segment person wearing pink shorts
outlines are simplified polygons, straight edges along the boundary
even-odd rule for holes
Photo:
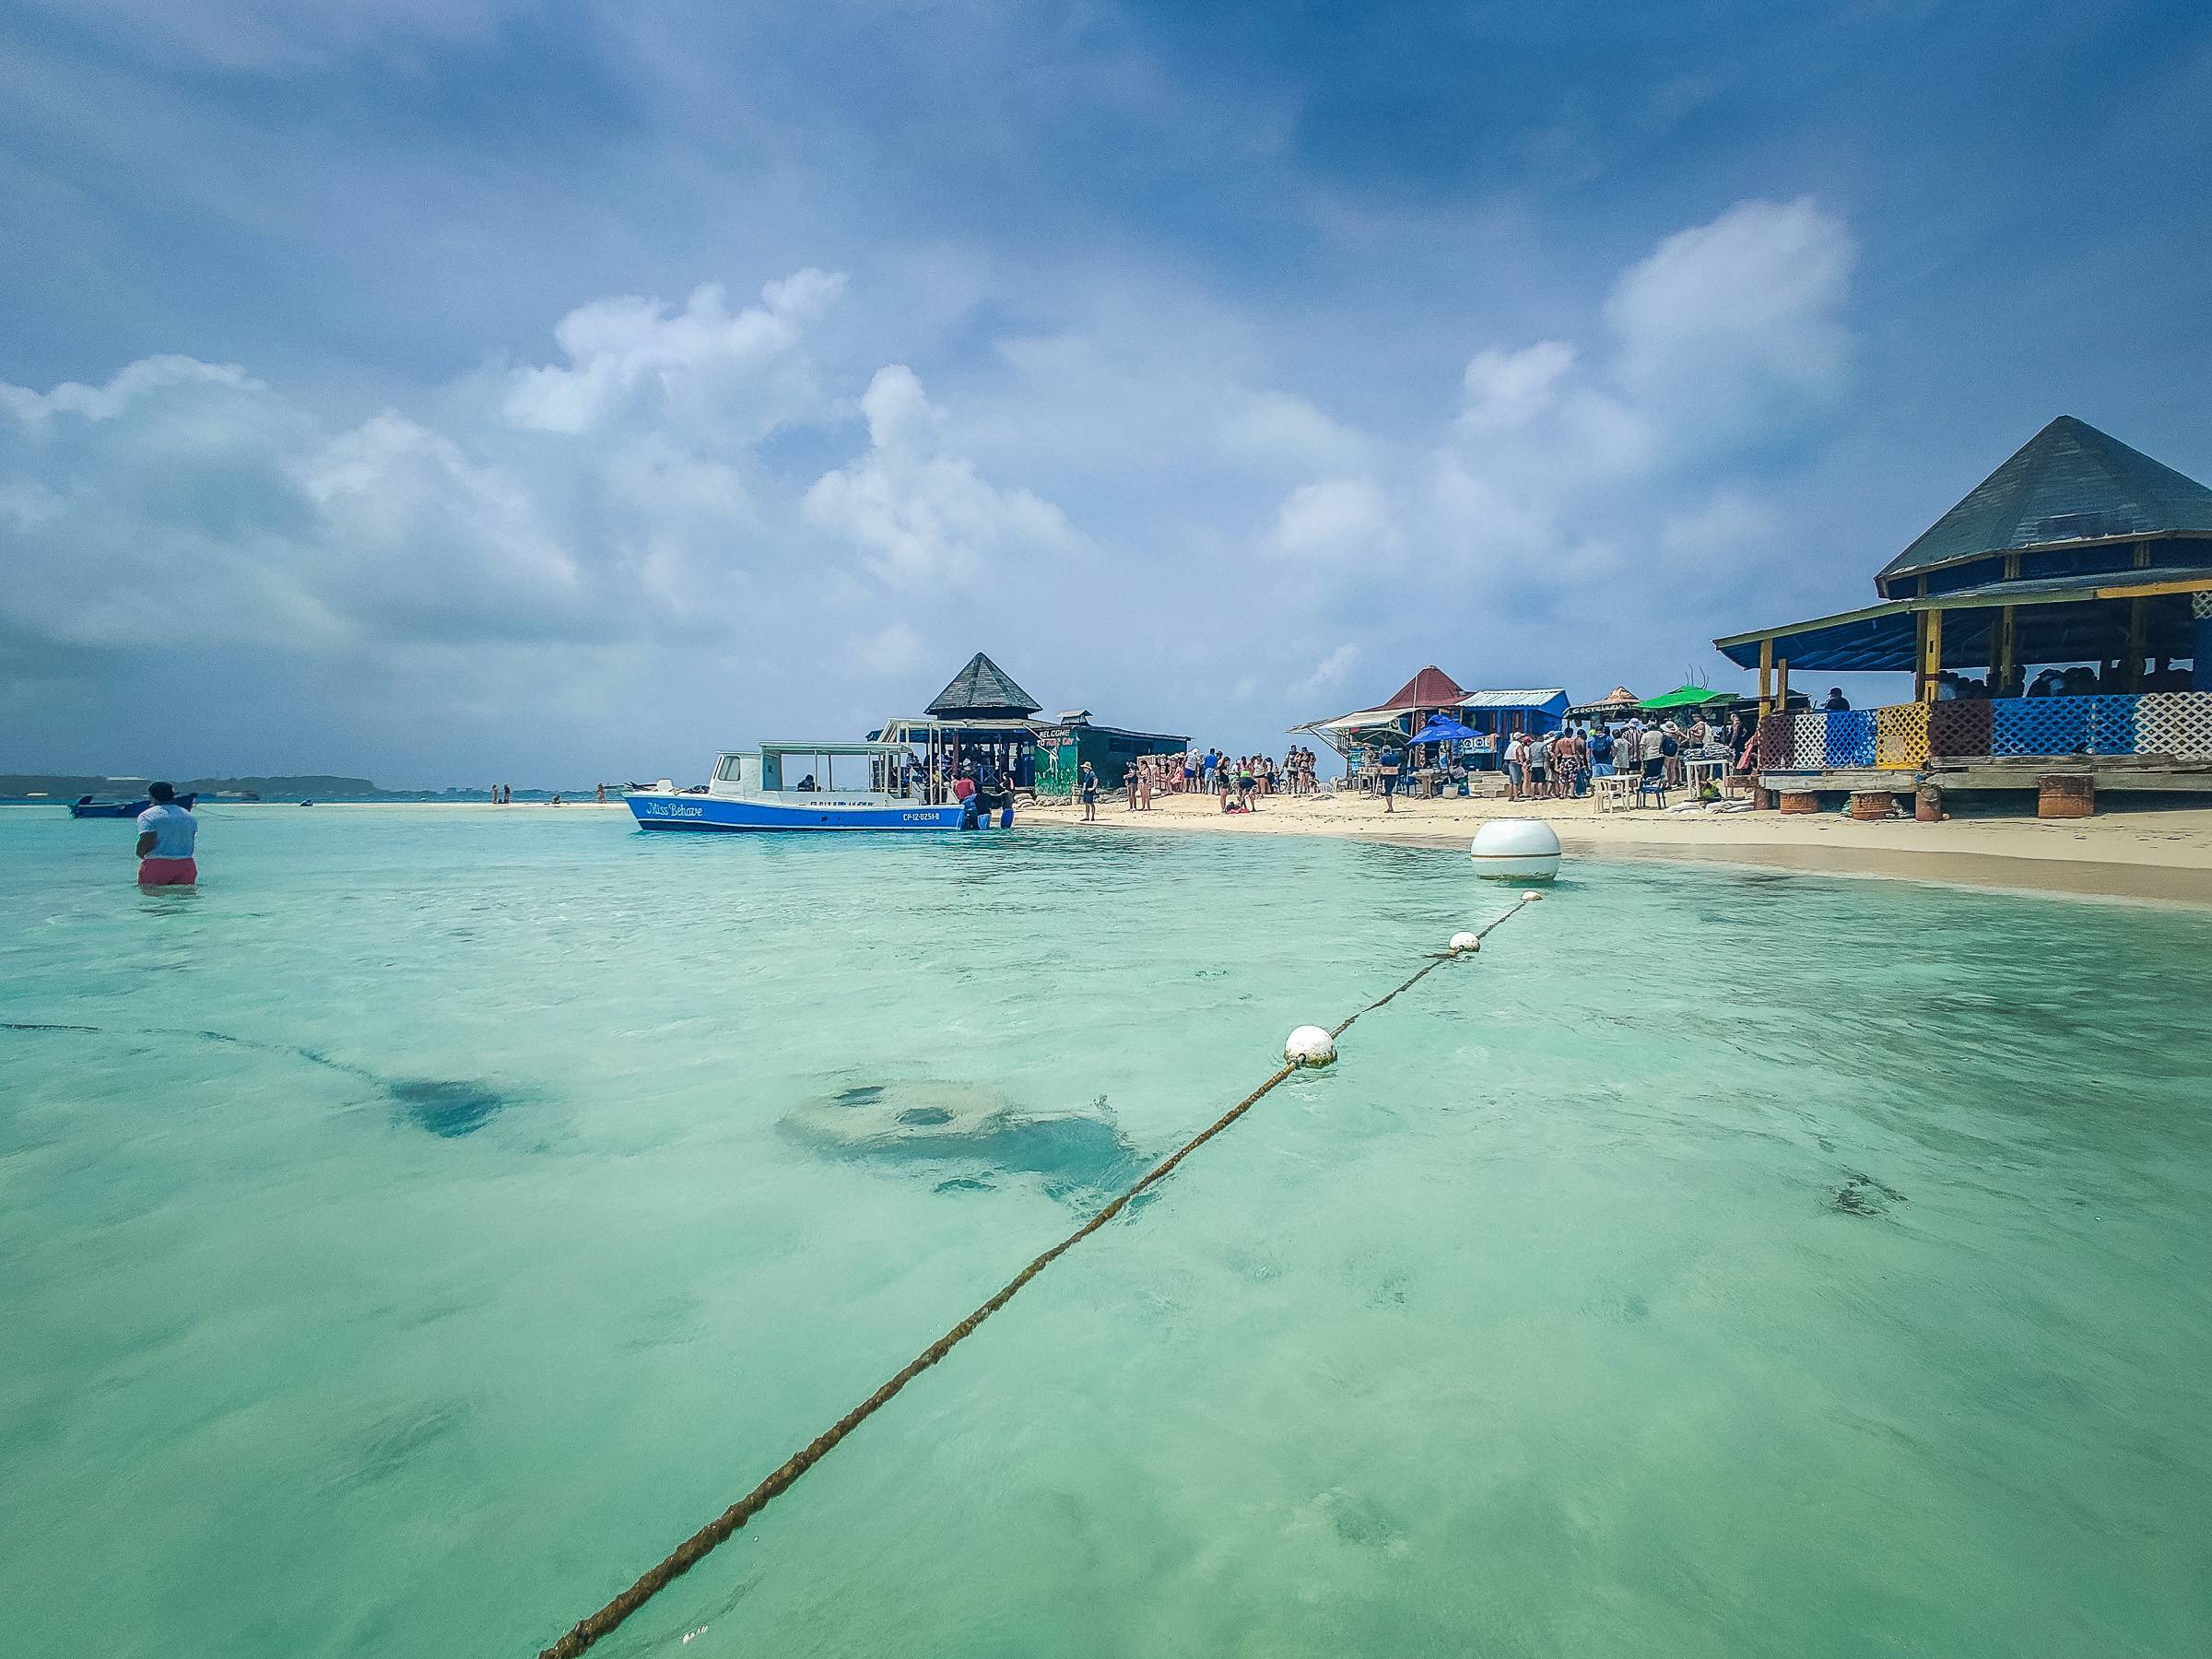
[[[135,853],[139,861],[137,882],[142,888],[196,886],[197,871],[194,855],[196,838],[196,820],[191,812],[175,802],[173,786],[167,782],[154,782],[148,791],[151,806],[138,816]]]

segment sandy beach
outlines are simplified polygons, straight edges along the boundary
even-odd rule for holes
[[[1535,816],[1555,825],[1570,855],[1708,860],[1834,874],[1902,878],[2036,891],[2212,905],[2212,807],[2114,810],[2079,820],[1975,815],[1930,824],[1909,820],[1862,822],[1838,813],[1787,817],[1778,812],[1641,811],[1599,815],[1591,800],[1525,803],[1471,798],[1403,802],[1392,815],[1366,796],[1267,798],[1253,815],[1223,814],[1213,797],[1157,796],[1150,812],[1129,812],[1118,794],[1101,800],[1097,828],[1121,832],[1329,835],[1428,844],[1464,845],[1487,818]],[[1072,805],[1042,804],[1021,814],[1028,823],[1080,824],[1080,808]]]
[[[1997,815],[1959,817],[1931,825],[1908,819],[1862,823],[1838,812],[1790,817],[1775,812],[1641,811],[1599,815],[1590,800],[1517,804],[1491,799],[1407,801],[1391,815],[1365,796],[1269,797],[1253,815],[1222,814],[1213,797],[1159,796],[1148,813],[1131,813],[1114,794],[1100,803],[1097,828],[1118,832],[1317,835],[1463,847],[1487,818],[1535,816],[1555,825],[1570,855],[1719,862],[1829,874],[1928,881],[2021,890],[2212,906],[2212,807],[2110,809],[2087,819],[2053,820]],[[624,803],[586,800],[495,806],[487,802],[324,803],[312,809],[476,814],[561,811],[623,813]],[[1080,808],[1048,800],[1018,808],[1020,823],[1061,827],[1081,824]],[[295,806],[225,802],[216,807],[294,811]]]

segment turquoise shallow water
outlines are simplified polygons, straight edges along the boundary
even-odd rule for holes
[[[620,1654],[2198,1654],[2212,1647],[2212,1049],[2206,915],[1700,868],[1583,864],[1539,905],[1350,1033],[1343,1065],[1286,1084],[1145,1206],[1082,1246],[599,1653]],[[201,892],[142,896],[126,885],[128,828],[0,810],[0,1019],[98,1030],[0,1032],[0,1555],[11,1654],[233,1655],[532,1653],[807,1440],[1126,1178],[1264,1077],[1292,1024],[1337,1019],[1505,902],[1453,853],[1284,839],[1023,834],[852,841],[646,838],[607,814],[261,810],[206,814]]]

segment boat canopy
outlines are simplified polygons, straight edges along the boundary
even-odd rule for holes
[[[907,745],[893,742],[853,740],[763,740],[758,747],[761,754],[804,753],[823,756],[877,756],[888,753],[907,753]],[[728,753],[744,751],[723,751]]]

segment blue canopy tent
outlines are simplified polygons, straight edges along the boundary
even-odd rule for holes
[[[1434,792],[1455,786],[1464,775],[1464,768],[1452,764],[1465,741],[1480,738],[1481,733],[1442,712],[1434,713],[1406,742],[1417,751],[1414,782],[1422,792]],[[1430,758],[1423,767],[1417,752],[1428,746]]]

